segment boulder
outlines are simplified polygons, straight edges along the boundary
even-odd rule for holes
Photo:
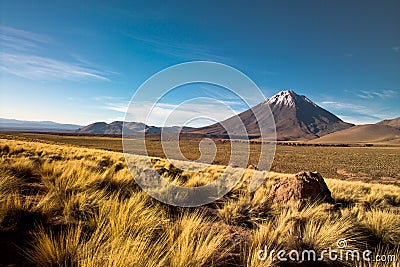
[[[317,172],[299,172],[294,176],[290,176],[276,181],[273,185],[270,192],[270,197],[273,203],[286,203],[290,201],[319,201],[334,204],[334,199],[333,199],[330,191],[321,175]]]

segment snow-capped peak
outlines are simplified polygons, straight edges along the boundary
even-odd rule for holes
[[[285,90],[278,93],[267,100],[266,103],[270,105],[272,104],[275,105],[284,105],[288,107],[292,107],[304,101],[314,106],[314,107],[318,107],[315,103],[305,96],[296,94],[293,90]]]
[[[295,96],[297,96],[295,92],[291,90],[285,90],[278,93],[267,100],[267,103],[271,105],[271,104],[280,105],[285,105],[291,107],[295,105]]]

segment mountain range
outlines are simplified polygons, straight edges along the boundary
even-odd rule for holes
[[[169,132],[181,131],[187,135],[223,138],[228,137],[223,125],[230,129],[235,130],[238,118],[242,121],[250,138],[260,138],[259,121],[268,120],[268,112],[263,112],[265,105],[269,106],[275,121],[277,140],[282,141],[306,141],[312,143],[335,143],[358,142],[362,143],[371,142],[379,142],[400,143],[400,117],[389,120],[384,120],[375,124],[357,125],[345,122],[330,112],[319,106],[305,96],[296,94],[293,90],[286,90],[278,93],[267,100],[243,112],[221,122],[199,128],[182,127],[178,126],[168,127],[156,127],[137,122],[126,122],[124,130],[127,134],[135,135],[140,133],[159,134],[161,130]],[[0,119],[0,130],[33,131],[57,131],[74,132],[78,134],[90,134],[121,135],[124,122],[116,121],[110,123],[102,122],[96,122],[83,127],[78,125],[56,123],[47,121],[41,122],[34,122]]]
[[[259,121],[267,120],[269,114],[261,112],[263,109],[263,105],[268,105],[271,110],[275,120],[276,130],[278,140],[307,140],[314,139],[327,134],[352,127],[355,125],[343,121],[333,114],[317,105],[305,96],[301,96],[290,90],[282,91],[265,101],[248,110],[241,113],[222,122],[199,128],[184,128],[183,131],[187,134],[204,135],[214,137],[227,137],[226,129],[221,125],[225,125],[229,129],[238,128],[237,123],[237,115],[243,123],[249,136],[256,138],[260,137]],[[108,124],[104,122],[97,122],[81,128],[76,132],[91,134],[121,134],[123,122],[117,121]],[[129,134],[136,134],[144,131],[147,133],[161,133],[161,127],[149,126],[142,123],[129,122],[125,124],[125,131]],[[168,127],[163,130],[172,131],[180,129],[180,127]],[[258,113],[258,120],[254,117]]]
[[[125,127],[124,129],[126,134],[133,134],[131,135],[142,133],[144,132],[149,134],[154,133],[161,133],[161,130],[168,132],[184,130],[188,130],[192,128],[188,127],[182,127],[178,126],[166,127],[162,127],[150,126],[143,123],[133,122],[126,122],[124,126],[124,121],[115,121],[110,123],[102,122],[96,122],[88,125],[82,128],[76,130],[77,133],[94,134],[104,134],[121,135],[123,127]]]
[[[78,128],[83,127],[80,125],[70,124],[66,124],[58,123],[50,121],[30,121],[10,119],[0,118],[0,131],[29,131],[52,132],[75,132]]]

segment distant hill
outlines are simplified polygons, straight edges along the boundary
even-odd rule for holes
[[[396,128],[400,130],[400,117],[397,118],[385,120],[382,121],[377,123],[379,125],[385,125],[390,126]]]
[[[400,130],[394,127],[379,123],[375,124],[358,125],[348,129],[336,132],[329,134],[317,139],[310,141],[310,143],[327,143],[331,144],[344,143],[370,143],[393,144],[400,144]]]
[[[103,134],[122,135],[123,121],[115,121],[110,123],[102,122],[95,122],[75,131],[78,133],[93,134]],[[141,133],[145,132],[146,133],[160,133],[162,129],[168,132],[177,131],[182,128],[178,126],[168,127],[163,127],[149,126],[143,123],[133,122],[127,122],[124,129],[126,134],[132,134],[132,135]],[[183,127],[184,130],[191,129],[188,127]]]
[[[76,132],[80,133],[93,134],[113,134],[118,135],[122,134],[122,130],[123,122],[121,121],[115,121],[110,123],[102,122],[95,122],[77,130]],[[131,123],[127,123],[127,129],[128,129],[133,133],[139,133],[145,131],[146,128],[147,130],[147,125],[140,123],[133,122]]]
[[[58,123],[50,121],[29,121],[10,119],[0,118],[0,131],[31,131],[54,132],[72,132],[83,126],[72,124],[66,124]]]
[[[253,113],[259,114],[263,105],[269,105],[275,120],[277,137],[278,140],[307,140],[314,139],[327,134],[352,127],[355,125],[344,122],[339,118],[333,114],[317,105],[305,96],[296,94],[293,90],[282,91],[265,101],[252,108],[237,115],[242,121],[246,128],[249,135],[255,136],[259,135],[259,129],[258,122]],[[220,135],[226,135],[225,130],[219,122],[212,125],[194,130],[205,134]],[[234,123],[233,117],[221,122],[225,125],[229,125]],[[267,114],[261,114],[260,120],[266,119]]]

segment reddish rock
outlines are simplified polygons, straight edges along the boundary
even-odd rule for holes
[[[273,185],[270,192],[270,197],[274,203],[285,203],[291,201],[320,201],[328,203],[334,203],[334,199],[333,199],[330,191],[321,175],[317,172],[300,172],[293,176],[284,178],[276,181]]]

